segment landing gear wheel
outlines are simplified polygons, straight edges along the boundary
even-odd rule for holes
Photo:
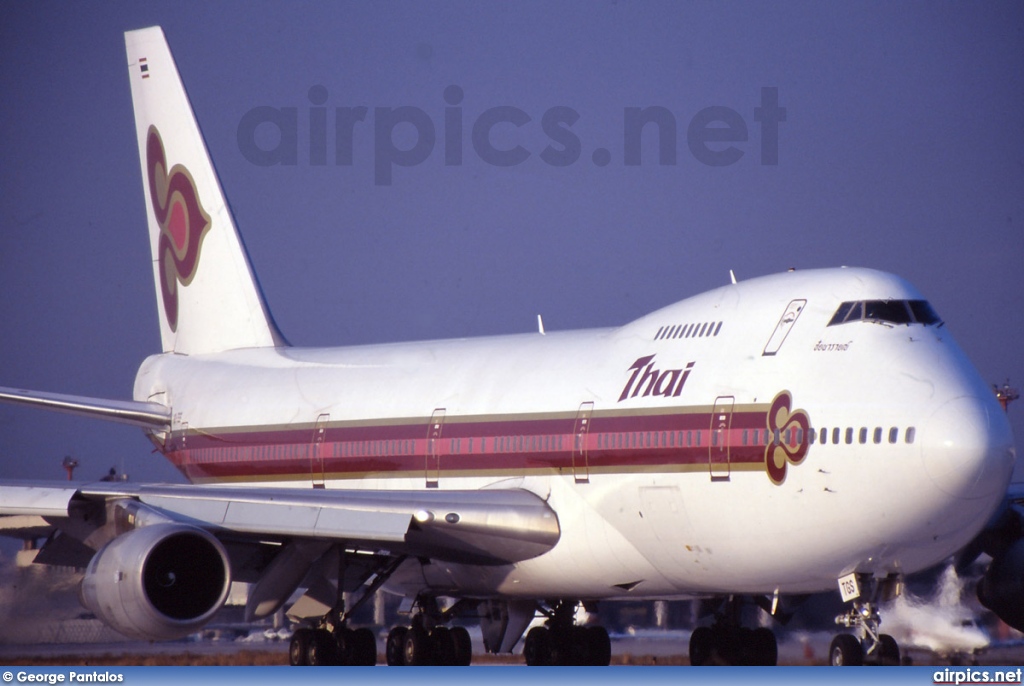
[[[585,633],[586,640],[589,645],[590,661],[588,664],[592,666],[609,666],[611,658],[611,650],[610,639],[607,630],[601,626],[594,625],[585,628]]]
[[[390,666],[403,666],[406,664],[404,655],[405,647],[405,639],[409,629],[403,626],[395,626],[389,633],[387,638],[385,654],[386,660],[386,664]]]
[[[429,635],[422,629],[415,625],[407,631],[404,638],[403,647],[404,664],[408,666],[425,666],[431,663],[430,657],[431,649]]]
[[[377,659],[377,650],[376,639],[372,631],[367,628],[361,628],[351,632],[349,640],[351,645],[349,664],[356,666],[372,666],[376,665]]]
[[[704,666],[708,664],[710,659],[713,645],[713,632],[709,627],[705,626],[695,628],[691,635],[689,647],[689,655],[691,666]]]
[[[338,657],[339,647],[332,634],[325,630],[320,629],[313,632],[307,648],[306,656],[307,664],[311,666],[320,666],[333,665],[338,662]]]
[[[900,650],[896,641],[891,635],[881,634],[879,637],[879,645],[877,651],[877,656],[878,664],[882,666],[898,666],[901,664],[900,659]]]
[[[439,626],[433,629],[429,634],[432,660],[431,663],[438,666],[453,666],[454,662],[454,645],[452,641],[450,632],[447,627]]]
[[[470,666],[472,659],[472,645],[470,636],[468,630],[464,627],[459,626],[451,628],[450,633],[454,650],[453,661],[453,666]]]
[[[863,664],[863,653],[860,641],[854,636],[850,634],[839,634],[833,640],[830,649],[830,664],[833,666],[858,666]]]
[[[553,664],[552,659],[552,640],[550,632],[546,627],[538,626],[531,629],[527,634],[524,646],[524,657],[528,666],[549,666]]]
[[[761,627],[754,630],[751,636],[751,641],[752,659],[749,663],[755,666],[776,666],[778,661],[778,647],[777,640],[773,632],[769,629],[765,627]]]
[[[328,634],[334,639],[335,648],[333,660],[330,664],[343,666],[352,664],[352,658],[354,646],[353,641],[353,631],[346,627],[340,627],[334,635]]]
[[[309,664],[307,658],[309,644],[312,638],[313,630],[306,628],[300,628],[294,632],[289,645],[289,663],[293,666],[305,666]]]
[[[562,641],[561,660],[559,664],[571,666],[585,666],[591,664],[591,648],[586,628],[579,626],[571,626]]]

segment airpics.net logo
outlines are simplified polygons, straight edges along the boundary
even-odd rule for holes
[[[463,88],[453,84],[443,90],[443,105],[432,112],[416,106],[382,107],[348,106],[328,107],[328,90],[317,84],[308,89],[308,108],[257,106],[244,113],[237,127],[237,143],[244,158],[256,166],[297,165],[351,167],[371,161],[356,159],[356,141],[372,135],[373,176],[375,185],[392,185],[395,167],[414,167],[443,157],[444,167],[461,166],[471,153],[488,166],[512,167],[526,163],[535,155],[547,166],[563,168],[580,163],[587,149],[574,127],[583,117],[576,109],[562,105],[546,108],[537,121],[530,112],[512,105],[495,106],[475,112],[465,111]],[[778,87],[761,87],[759,104],[752,108],[752,118],[758,131],[759,151],[752,142],[747,120],[738,110],[722,105],[705,106],[686,120],[683,132],[673,110],[658,105],[623,108],[620,163],[628,167],[654,163],[643,158],[644,140],[655,137],[658,166],[679,165],[680,137],[684,137],[686,149],[695,162],[714,168],[737,164],[749,151],[756,164],[773,167],[779,163],[779,128],[786,119],[786,108],[779,106]],[[508,131],[539,126],[547,142],[534,151],[509,138]],[[607,147],[593,147],[589,152],[590,163],[602,168],[615,161],[615,153]]]

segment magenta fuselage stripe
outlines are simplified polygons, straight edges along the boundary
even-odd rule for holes
[[[392,425],[327,426],[320,444],[315,442],[314,428],[197,433],[170,438],[162,451],[188,479],[196,481],[271,479],[349,478],[466,475],[501,472],[588,470],[609,472],[664,468],[670,470],[693,468],[720,462],[747,469],[765,463],[766,446],[775,439],[768,429],[766,411],[734,411],[729,430],[712,431],[712,412],[678,414],[593,416],[578,446],[576,417],[511,419],[476,421],[451,418],[441,424],[439,439],[428,437],[428,418],[412,423]],[[808,437],[794,433],[779,438],[794,447]]]

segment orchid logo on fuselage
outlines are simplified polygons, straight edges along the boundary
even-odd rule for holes
[[[792,408],[793,403],[791,394],[787,391],[782,391],[773,399],[766,417],[766,427],[770,435],[774,435],[774,440],[769,441],[765,449],[765,465],[768,476],[774,484],[780,485],[785,481],[788,465],[798,465],[802,463],[808,452],[810,436],[810,420],[807,411]]]
[[[637,359],[627,370],[632,372],[617,402],[620,402],[628,398],[641,396],[646,397],[653,395],[667,397],[679,397],[695,362],[689,362],[683,369],[675,369],[659,370],[654,366],[654,354]]]
[[[210,218],[200,203],[193,178],[183,165],[176,165],[168,171],[162,140],[156,127],[150,126],[146,144],[147,174],[152,208],[160,230],[158,245],[159,281],[166,319],[171,330],[176,331],[178,319],[178,284],[188,286],[196,274],[202,242],[211,225]]]

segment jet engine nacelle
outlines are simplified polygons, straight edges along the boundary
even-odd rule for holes
[[[169,523],[139,528],[113,539],[96,554],[87,567],[80,589],[81,603],[112,628],[129,637],[150,640],[177,639],[196,631],[206,624],[227,599],[231,578],[229,559],[222,544],[208,532],[191,526]]]
[[[1017,630],[1024,631],[1024,537],[1013,543],[1004,553],[994,559],[979,582],[977,592],[979,601],[1006,623]]]

